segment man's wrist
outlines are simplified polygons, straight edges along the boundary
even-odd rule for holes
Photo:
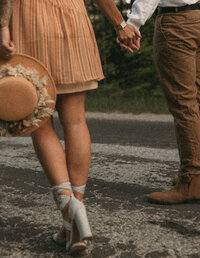
[[[126,27],[127,23],[123,20],[121,23],[116,26],[115,27],[116,32],[117,31],[122,30]]]
[[[133,26],[138,30],[140,30],[140,28],[143,24],[144,26],[143,20],[140,19],[128,18],[127,22],[126,20],[127,24],[129,24]]]

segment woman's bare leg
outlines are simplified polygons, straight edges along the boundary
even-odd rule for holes
[[[61,183],[69,181],[68,171],[67,170],[65,153],[61,144],[54,130],[53,125],[51,119],[49,119],[44,125],[37,130],[32,133],[32,139],[35,150],[39,160],[48,178],[50,183],[52,186],[61,184]]]
[[[53,186],[58,185],[64,182],[68,182],[69,180],[68,172],[66,162],[66,156],[63,148],[59,140],[53,127],[52,119],[49,119],[44,125],[37,130],[32,133],[32,139],[36,154],[48,178],[51,185]],[[69,218],[67,212],[68,204],[62,212],[65,219],[69,222]],[[69,190],[63,190],[61,194],[71,195],[72,192]],[[68,240],[70,236],[68,232],[67,236]]]
[[[86,184],[88,177],[90,164],[91,154],[91,147],[90,136],[85,117],[85,104],[86,92],[81,92],[79,93],[58,95],[57,108],[61,123],[63,127],[66,153],[67,167],[71,184],[75,186],[80,186]],[[75,192],[75,196],[81,201],[83,197],[82,194]]]
[[[58,96],[57,104],[57,108],[62,126],[63,126],[66,154],[67,165],[70,181],[73,186],[80,186],[86,184],[88,177],[91,155],[91,147],[90,136],[85,117],[85,104],[86,92],[77,93]],[[76,227],[74,230],[74,242],[82,241],[81,240],[78,233]],[[83,194],[76,192],[73,195],[81,201],[83,198]],[[65,232],[63,227],[59,233],[60,236],[64,236]]]

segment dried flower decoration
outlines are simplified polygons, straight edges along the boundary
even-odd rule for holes
[[[27,68],[26,68],[21,65],[20,64],[14,67],[13,67],[9,64],[5,65],[0,66],[0,79],[9,76],[23,77],[24,78],[31,82],[36,89],[38,97],[38,101],[37,105],[34,110],[29,116],[22,120],[15,121],[9,122],[2,120],[0,120],[0,136],[6,136],[8,137],[16,134],[20,131],[24,132],[25,131],[26,131],[28,127],[33,126],[39,126],[39,124],[38,124],[44,117],[48,117],[52,115],[54,111],[54,109],[50,108],[48,104],[55,103],[55,101],[51,99],[45,87],[47,84],[48,77],[46,76],[40,79],[39,77],[39,73],[35,69]]]

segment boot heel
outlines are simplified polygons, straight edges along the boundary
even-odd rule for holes
[[[90,240],[92,239],[92,235],[89,224],[87,217],[86,210],[84,208],[77,210],[77,211],[74,218],[75,221],[81,238],[84,240]]]

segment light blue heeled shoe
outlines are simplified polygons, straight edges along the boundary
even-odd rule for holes
[[[87,248],[87,242],[85,241],[81,242],[77,242],[72,244],[73,236],[73,226],[76,222],[76,226],[79,232],[80,236],[83,240],[90,240],[92,237],[92,235],[87,217],[86,210],[84,204],[74,197],[74,195],[67,196],[62,194],[59,194],[65,189],[78,192],[84,194],[85,186],[73,187],[72,188],[70,182],[66,182],[64,183],[59,185],[52,188],[52,193],[55,201],[56,201],[58,208],[62,211],[65,206],[69,203],[68,212],[71,222],[72,223],[70,223],[65,220],[63,220],[63,228],[66,230],[70,231],[70,240],[66,242],[65,238],[58,235],[58,233],[57,233],[53,235],[53,239],[57,244],[62,245],[66,245],[66,250],[70,253],[71,253],[84,250]]]

